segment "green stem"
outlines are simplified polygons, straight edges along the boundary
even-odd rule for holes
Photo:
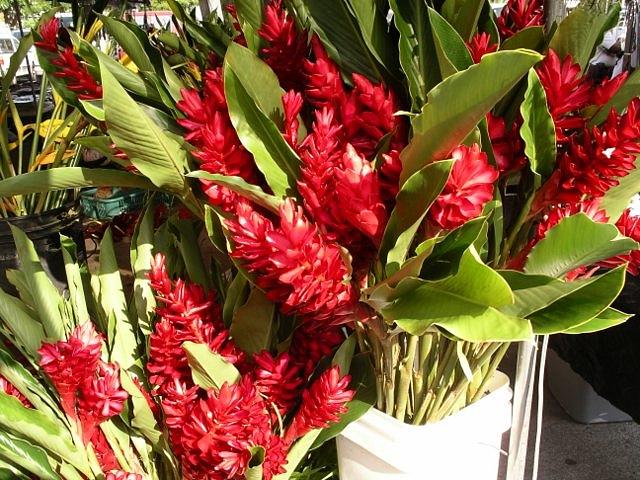
[[[531,195],[521,210],[504,244],[500,257],[499,267],[504,267],[508,260],[515,242],[523,226],[529,219],[529,213],[535,196]]]
[[[502,344],[489,364],[489,367],[485,373],[482,381],[477,390],[470,403],[473,403],[479,400],[484,394],[485,389],[487,384],[497,369],[499,365],[503,359],[511,344],[508,342]]]
[[[414,366],[415,357],[418,344],[419,337],[411,334],[408,339],[406,354],[400,365],[400,375],[397,389],[396,412],[396,419],[403,421],[406,414],[409,392]]]

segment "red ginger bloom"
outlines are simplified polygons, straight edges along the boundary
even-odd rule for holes
[[[626,209],[616,223],[616,225],[621,234],[640,242],[640,215],[634,212],[630,209]],[[628,272],[635,276],[640,275],[640,250],[634,250],[628,254],[617,256],[602,262],[599,265],[606,268],[613,268],[624,263],[628,263]]]
[[[284,109],[284,137],[291,147],[296,148],[298,141],[298,131],[300,125],[298,117],[303,106],[303,100],[302,95],[292,90],[283,95],[282,101]]]
[[[14,385],[7,380],[4,376],[0,375],[0,391],[6,394],[14,397],[18,399],[25,407],[30,408],[32,407],[31,403],[27,399]]]
[[[429,211],[429,218],[440,227],[446,230],[452,230],[462,225],[469,220],[477,217],[481,214],[485,204],[493,198],[494,184],[498,177],[498,171],[489,164],[485,153],[480,151],[480,147],[476,144],[470,147],[460,146],[453,150],[451,157],[455,160],[448,180],[442,192],[437,198]]]
[[[498,43],[493,43],[490,35],[485,32],[481,33],[477,32],[466,45],[470,53],[474,63],[479,63],[482,57],[486,54],[491,53],[496,51],[498,47]]]
[[[519,134],[519,128],[521,124],[521,120],[515,121],[508,130],[505,121],[502,117],[495,116],[490,112],[487,116],[488,129],[496,163],[501,175],[505,175],[521,170],[527,163],[527,159],[524,153],[524,143]]]
[[[346,100],[347,96],[339,68],[328,56],[324,47],[315,35],[312,39],[312,50],[316,61],[306,61],[304,66],[307,79],[305,93],[306,99],[317,109],[321,109],[324,107],[331,107],[338,109]]]
[[[120,470],[112,470],[106,474],[105,480],[143,480],[143,476],[140,474],[131,473]]]
[[[117,471],[120,467],[119,463],[114,452],[101,429],[94,429],[94,432],[91,441],[97,459],[100,466],[103,471]]]
[[[549,49],[548,54],[536,69],[538,75],[546,94],[548,107],[556,127],[557,142],[567,142],[567,136],[573,131],[583,129],[586,120],[580,115],[579,111],[588,105],[592,97],[591,84],[582,75],[582,68],[574,62],[571,56],[567,55],[562,62],[554,50]]]
[[[292,442],[314,429],[325,428],[332,423],[337,422],[342,414],[346,413],[347,409],[346,404],[354,398],[355,391],[347,389],[351,379],[349,375],[340,378],[340,371],[338,366],[334,366],[322,373],[302,395],[302,402],[285,434],[285,442]]]
[[[179,458],[184,454],[186,450],[183,444],[183,428],[185,423],[190,420],[191,413],[198,400],[198,396],[199,386],[188,387],[186,383],[174,378],[174,380],[164,388],[164,397],[162,401],[162,409],[164,416],[164,423],[166,424],[169,434],[169,438],[174,454]]]
[[[66,47],[59,55],[56,59],[50,62],[61,69],[53,74],[59,78],[65,79],[67,88],[75,93],[80,100],[93,100],[102,98],[102,86],[97,83],[84,64],[79,61],[73,51],[73,47]]]
[[[60,20],[56,17],[54,17],[41,23],[38,29],[38,33],[42,39],[33,43],[38,48],[56,53],[58,50],[57,44],[58,32],[60,28]]]
[[[613,78],[605,80],[600,84],[595,86],[592,97],[592,103],[595,105],[602,106],[609,102],[609,101],[617,92],[628,77],[628,70]]]
[[[281,0],[273,0],[265,8],[262,26],[258,32],[260,36],[268,42],[268,46],[261,49],[261,53],[267,64],[271,67],[278,77],[281,85],[285,90],[301,88],[304,83],[304,73],[303,66],[308,50],[306,33],[298,33],[294,20],[283,7]]]
[[[350,282],[350,271],[337,244],[327,241],[305,217],[300,207],[296,206],[292,199],[287,199],[280,208],[279,223],[277,227],[246,203],[237,204],[236,216],[224,221],[232,236],[234,247],[231,255],[244,263],[247,269],[256,275],[257,284],[266,291],[268,299],[281,303],[281,311],[287,315],[297,315],[318,320],[343,321],[343,316],[351,314],[356,300],[354,290]]]
[[[503,39],[508,38],[524,28],[532,26],[539,26],[544,24],[543,4],[542,0],[509,0],[502,10],[500,15],[497,20],[497,25]]]
[[[224,384],[219,391],[209,390],[206,398],[198,401],[183,427],[183,443],[186,449],[182,459],[186,478],[195,479],[205,478],[219,480],[243,480],[251,458],[251,448],[262,445],[268,456],[272,430],[270,416],[265,403],[260,397],[250,377],[243,377],[238,384]],[[274,475],[284,471],[281,465],[272,465],[270,471],[263,471],[264,478],[269,479]]]
[[[254,361],[256,365],[252,372],[254,384],[260,394],[268,404],[274,404],[277,409],[280,416],[285,417],[297,402],[300,391],[304,383],[301,373],[301,368],[294,361],[290,354],[286,352],[282,353],[274,358],[269,351],[265,350],[254,356]]]
[[[76,418],[75,407],[76,394],[81,385],[91,381],[97,368],[101,353],[102,339],[96,332],[91,322],[87,322],[74,330],[67,341],[62,340],[55,343],[44,343],[38,351],[40,358],[39,364],[42,369],[52,381],[60,396],[62,405],[65,412],[72,417]]]
[[[289,352],[293,360],[303,368],[303,374],[304,378],[308,378],[317,367],[320,360],[328,356],[344,341],[345,337],[340,327],[336,326],[313,322],[306,322],[295,329]]]

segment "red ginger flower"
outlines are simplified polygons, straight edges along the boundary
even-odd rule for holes
[[[280,416],[285,417],[297,402],[300,390],[304,383],[301,373],[301,368],[295,362],[293,357],[287,352],[282,353],[274,358],[269,351],[266,350],[254,355],[254,361],[256,365],[252,372],[254,384],[260,394],[268,404],[274,404],[277,409]]]
[[[6,394],[14,397],[18,399],[25,407],[30,408],[32,407],[31,403],[27,399],[14,385],[7,380],[4,376],[0,375],[0,391]]]
[[[639,242],[640,242],[640,215],[636,214],[630,209],[626,209],[616,223],[616,225],[621,234]],[[620,255],[599,263],[600,266],[607,268],[612,268],[628,262],[628,272],[637,277],[640,273],[640,250],[634,250],[628,254]]]
[[[497,20],[497,25],[503,39],[508,38],[524,28],[532,26],[539,26],[544,24],[543,4],[542,0],[509,0],[503,8],[500,15]]]
[[[303,368],[303,377],[307,379],[317,367],[320,360],[328,356],[344,341],[345,337],[340,327],[336,326],[313,322],[306,322],[295,329],[289,352],[293,360]]]
[[[61,69],[55,72],[54,76],[65,79],[67,88],[75,93],[80,100],[93,100],[102,98],[102,86],[97,83],[84,64],[79,61],[73,51],[73,47],[68,47],[59,53],[58,57],[50,62]]]
[[[261,38],[268,42],[268,46],[261,49],[261,53],[267,64],[271,67],[278,77],[281,85],[285,90],[301,88],[304,83],[304,73],[303,66],[308,50],[306,33],[298,33],[294,20],[283,7],[281,0],[273,0],[265,8],[262,26],[258,32]]]
[[[65,412],[72,417],[76,418],[75,407],[76,394],[81,385],[91,381],[97,368],[101,353],[102,339],[96,332],[92,323],[87,322],[74,330],[67,341],[62,340],[55,343],[44,343],[38,351],[40,358],[39,364],[42,369],[52,381],[60,396],[62,405]]]
[[[120,469],[120,466],[114,452],[101,429],[94,429],[94,432],[91,441],[97,459],[100,466],[103,471],[112,471]]]
[[[466,45],[470,53],[474,63],[479,63],[482,57],[486,54],[494,52],[498,49],[498,43],[492,43],[491,36],[485,32],[477,32]]]
[[[481,151],[479,145],[475,144],[471,147],[460,146],[453,150],[451,157],[455,160],[448,180],[442,192],[437,198],[429,211],[429,218],[440,227],[446,230],[452,230],[462,225],[469,220],[477,217],[481,214],[485,204],[493,198],[494,184],[498,177],[498,171],[489,164],[485,153]]]
[[[350,271],[337,244],[327,241],[305,217],[300,207],[296,206],[292,199],[287,199],[280,208],[279,223],[277,227],[245,202],[238,204],[236,208],[236,216],[225,221],[232,237],[234,246],[231,255],[241,261],[249,271],[255,274],[257,283],[266,293],[270,300],[281,303],[281,311],[285,314],[335,322],[340,322],[354,310],[355,293],[350,281]]]
[[[355,391],[347,389],[351,379],[349,375],[340,378],[340,371],[338,366],[333,366],[322,373],[302,395],[302,402],[285,434],[285,442],[292,442],[314,429],[325,428],[332,423],[337,422],[342,414],[346,413],[347,409],[346,404],[354,398]]]
[[[306,61],[304,66],[307,79],[305,93],[306,98],[316,109],[320,109],[324,107],[331,107],[338,109],[346,100],[347,96],[339,68],[328,56],[318,37],[314,36],[312,39],[312,50],[316,61]]]
[[[131,473],[120,470],[112,470],[106,474],[105,480],[143,480],[143,476],[140,474]]]
[[[592,97],[592,103],[595,105],[602,106],[609,102],[609,101],[617,92],[628,77],[628,71],[626,71],[613,78],[605,80],[600,84],[595,86]]]
[[[56,53],[58,50],[57,44],[58,32],[60,28],[60,20],[56,17],[54,17],[41,23],[38,29],[38,33],[42,39],[33,43],[38,48]]]
[[[196,386],[188,387],[186,383],[174,378],[173,381],[164,388],[164,397],[162,401],[162,408],[164,416],[164,423],[166,424],[169,434],[169,438],[173,452],[179,459],[185,453],[186,449],[183,443],[183,428],[185,423],[190,420],[192,411],[198,400],[198,393],[199,387]]]
[[[283,95],[282,101],[284,109],[284,137],[291,147],[295,149],[298,142],[298,131],[300,126],[298,117],[303,106],[303,100],[302,95],[292,90]]]
[[[488,129],[496,163],[501,175],[506,175],[521,170],[527,163],[527,159],[524,153],[524,143],[519,134],[519,128],[521,124],[521,120],[514,122],[508,130],[506,126],[505,121],[502,117],[495,116],[490,112],[487,116]]]
[[[580,65],[574,63],[570,54],[561,62],[555,50],[549,49],[548,54],[536,69],[538,75],[546,94],[548,107],[556,127],[557,142],[562,143],[567,141],[567,137],[573,131],[583,129],[586,120],[578,112],[589,104],[592,94],[592,86],[582,75]]]

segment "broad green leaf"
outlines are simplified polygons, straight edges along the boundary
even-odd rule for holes
[[[110,169],[73,167],[56,167],[58,168],[38,171],[19,175],[0,181],[0,196],[5,197],[78,188],[106,186],[115,186],[148,189],[157,189],[149,180],[144,177],[127,172]]]
[[[122,387],[129,395],[129,400],[132,404],[131,417],[131,427],[137,430],[156,447],[160,441],[162,434],[158,426],[154,415],[146,399],[138,386],[133,381],[128,372],[121,370],[120,375]]]
[[[71,238],[61,235],[61,248],[65,265],[66,276],[69,292],[69,299],[73,308],[78,324],[82,324],[90,320],[90,318],[86,303],[83,283],[77,256],[77,247]]]
[[[0,430],[0,457],[15,464],[43,480],[59,480],[60,478],[52,469],[47,457],[46,452],[40,448],[28,442]]]
[[[299,161],[295,153],[283,138],[275,123],[262,111],[258,107],[234,72],[231,68],[225,68],[224,75],[224,87],[232,123],[244,147],[253,154],[258,169],[263,173],[268,184],[276,196],[293,196],[295,192],[295,183],[298,175]]]
[[[258,32],[262,26],[263,20],[263,11],[265,6],[262,0],[235,0],[234,3],[237,13],[239,22],[244,34],[244,36],[252,50],[257,53],[260,49],[261,39]]]
[[[361,33],[357,20],[351,13],[347,0],[301,0],[308,11],[312,30],[319,36],[329,55],[341,68],[345,74],[360,73],[374,80],[381,81],[384,77],[383,68],[377,60],[375,55],[369,48]]]
[[[135,331],[137,327],[128,316],[128,310],[116,257],[111,231],[107,229],[100,244],[99,269],[100,292],[99,299],[106,319],[113,315],[115,332],[113,337],[108,338],[111,353],[110,357],[112,361],[116,361],[125,370],[133,365],[137,357],[137,341]]]
[[[0,426],[3,431],[17,436],[58,456],[72,465],[86,475],[90,474],[87,458],[73,443],[69,432],[64,430],[56,423],[46,415],[36,410],[24,407],[15,397],[0,392]]]
[[[608,13],[597,13],[582,6],[576,8],[560,23],[548,47],[555,50],[561,60],[571,53],[574,62],[579,64],[584,70],[592,57],[595,49],[601,41],[605,31],[616,25],[620,10],[620,3],[613,3]]]
[[[0,458],[0,480],[33,480],[25,471],[19,469],[16,465],[8,463],[9,462]]]
[[[20,264],[20,269],[24,274],[27,285],[32,294],[45,334],[51,340],[60,340],[65,338],[65,322],[61,315],[59,307],[61,302],[61,298],[58,291],[47,275],[41,263],[32,241],[26,235],[23,231],[10,224]],[[31,333],[37,334],[35,329],[30,329]]]
[[[231,336],[237,345],[245,352],[249,354],[258,353],[263,350],[267,350],[271,347],[272,338],[275,332],[276,326],[274,318],[275,308],[275,304],[266,297],[265,293],[253,287],[245,304],[240,306],[235,310],[231,324],[230,329]]]
[[[387,274],[391,274],[398,270],[408,254],[415,235],[429,209],[446,184],[453,163],[450,159],[444,161],[434,162],[422,168],[408,179],[402,187],[396,198],[396,204],[391,214],[384,233],[380,249],[379,257],[386,266]]]
[[[590,121],[591,125],[598,125],[605,121],[612,108],[615,108],[618,113],[623,112],[631,101],[632,100],[640,95],[640,70],[636,69],[629,76],[609,102],[599,109],[598,111]]]
[[[225,383],[234,384],[240,380],[240,374],[234,365],[230,363],[217,353],[213,353],[206,344],[202,344],[191,342],[184,342],[183,347],[187,355],[194,382],[204,389],[221,388]]]
[[[151,269],[151,262],[153,257],[154,239],[154,211],[153,204],[149,203],[141,214],[140,219],[135,228],[131,241],[130,248],[131,268],[134,275],[133,292],[134,301],[137,313],[137,320],[138,328],[145,338],[151,333],[154,314],[156,303],[155,296],[147,276]]]
[[[399,45],[399,59],[407,80],[414,107],[419,109],[426,101],[429,90],[435,86],[442,78],[436,61],[435,63],[436,54],[432,36],[430,23],[426,21],[428,8],[424,0],[417,0],[409,2],[401,0],[390,0],[389,4],[394,13],[393,18],[396,27],[400,34]]]
[[[213,209],[209,205],[205,205],[205,226],[207,234],[212,244],[217,248],[220,253],[226,254],[227,250],[226,241],[220,219]]]
[[[442,7],[442,15],[455,29],[464,41],[469,41],[476,30],[478,22],[485,0],[446,0]]]
[[[536,245],[529,255],[524,269],[525,273],[546,275],[552,277],[561,277],[578,267],[591,265],[597,262],[638,248],[638,244],[632,240],[620,235],[618,229],[612,224],[595,222],[582,212],[563,219],[546,234],[545,238]]]
[[[117,147],[126,153],[134,166],[156,186],[167,190],[173,193],[184,195],[187,188],[184,173],[187,168],[186,152],[176,140],[161,129],[127,93],[110,72],[101,64],[102,87],[104,91],[103,100],[106,118],[106,122],[110,135]]]
[[[496,22],[496,16],[493,10],[492,5],[489,0],[486,0],[483,5],[481,11],[477,26],[478,32],[485,32],[489,34],[492,42],[498,44],[501,42],[500,36]]]
[[[185,11],[183,6],[176,0],[166,0],[169,6],[178,20],[182,22],[187,31],[195,41],[198,44],[213,52],[220,57],[224,56],[227,45],[233,40],[221,29],[217,29],[216,34],[214,35],[189,16]]]
[[[340,371],[341,376],[347,375],[349,373],[351,364],[357,344],[356,334],[352,334],[345,340],[344,340],[333,356],[332,365],[337,365]]]
[[[593,280],[571,294],[556,301],[546,308],[528,316],[532,323],[534,334],[550,334],[559,333],[579,326],[598,316],[609,307],[622,290],[625,280],[626,268],[622,266],[598,276]]]
[[[115,39],[117,43],[126,53],[140,71],[155,72],[159,74],[163,74],[160,52],[150,44],[149,37],[142,29],[132,22],[128,22],[104,15],[100,15],[99,17],[108,32]]]
[[[3,94],[0,97],[0,110],[4,110],[10,96],[6,94],[10,91],[10,87],[20,66],[26,58],[29,51],[33,46],[33,35],[29,33],[20,40],[17,50],[11,54],[8,68],[2,74],[1,86]]]
[[[517,32],[512,36],[506,39],[500,46],[500,50],[510,50],[521,49],[523,48],[537,51],[541,51],[544,47],[545,43],[544,27],[540,26],[531,26],[523,29]]]
[[[632,315],[626,314],[610,307],[603,311],[596,317],[582,324],[564,331],[561,333],[568,334],[579,334],[592,333],[610,328],[622,324],[632,317]]]
[[[189,177],[207,180],[228,188],[233,191],[257,204],[274,213],[279,213],[280,206],[283,204],[283,200],[273,195],[265,193],[261,187],[250,184],[240,177],[215,174],[199,170],[192,172],[187,175]]]
[[[437,160],[444,159],[452,149],[462,142],[500,98],[504,96],[536,62],[543,58],[538,53],[526,50],[516,50],[486,54],[479,63],[449,77],[429,92],[428,102],[424,107],[421,114],[415,117],[412,122],[414,135],[410,143],[403,151],[401,157],[403,168],[401,175],[401,184],[425,165]]]
[[[232,322],[236,309],[239,308],[248,297],[247,290],[247,278],[242,273],[238,272],[232,280],[226,293],[225,301],[223,307],[223,321],[226,326],[230,326]]]
[[[448,23],[444,18],[433,9],[429,7],[429,20],[434,43],[440,67],[440,71],[443,79],[448,77],[459,71],[464,70],[473,64],[470,54],[463,40],[453,26]]]
[[[627,176],[618,179],[619,184],[609,189],[605,194],[599,206],[601,209],[605,210],[611,223],[615,223],[620,217],[626,208],[628,207],[632,197],[640,191],[640,162],[636,156],[635,163],[635,169],[630,172]]]
[[[523,118],[523,123],[520,129],[520,135],[525,143],[525,154],[529,160],[533,172],[540,175],[544,179],[548,178],[555,168],[557,152],[555,126],[547,105],[546,94],[536,72],[532,68],[528,75],[528,84],[524,99],[520,107],[520,111]]]
[[[0,288],[0,316],[6,328],[11,331],[17,342],[19,342],[27,352],[36,356],[37,352],[46,336],[42,324],[34,317],[34,313],[28,308],[18,299],[6,293]]]
[[[295,471],[298,466],[307,454],[313,444],[321,432],[321,429],[314,429],[295,442],[290,448],[286,458],[286,462],[284,466],[285,472],[274,476],[272,480],[288,480]]]
[[[211,279],[209,274],[205,268],[198,237],[199,231],[197,231],[193,221],[174,218],[170,223],[177,234],[177,239],[178,247],[182,256],[189,277],[192,282],[202,285],[206,289],[211,289]]]

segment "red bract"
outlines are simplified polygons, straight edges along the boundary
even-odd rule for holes
[[[27,399],[16,387],[7,380],[4,376],[0,375],[0,392],[10,395],[18,399],[25,407],[30,408],[32,407],[31,403]]]
[[[286,314],[334,322],[345,321],[352,312],[355,304],[355,293],[350,281],[350,272],[339,246],[326,240],[305,217],[301,208],[296,205],[292,199],[287,199],[280,208],[279,223],[276,228],[273,223],[244,202],[237,205],[235,216],[225,221],[233,242],[232,256],[241,261],[248,270],[256,275],[256,282],[266,293],[269,299],[281,304],[281,311]]]
[[[500,15],[497,20],[497,24],[502,38],[505,39],[513,35],[524,28],[532,26],[539,26],[544,24],[543,4],[542,0],[509,0],[503,8]]]
[[[282,100],[284,111],[284,137],[291,147],[296,148],[298,141],[298,132],[300,124],[298,117],[303,106],[303,100],[302,95],[294,91],[290,91],[285,93]]]
[[[486,203],[493,198],[494,184],[498,177],[498,171],[488,163],[486,154],[480,151],[480,147],[476,143],[472,147],[460,146],[453,150],[451,157],[455,160],[448,180],[442,192],[437,198],[429,211],[429,218],[442,229],[451,230],[480,215]]]
[[[94,429],[93,435],[91,438],[91,443],[93,446],[95,454],[99,464],[103,471],[116,471],[121,468],[113,450],[101,429]]]
[[[254,355],[255,366],[252,372],[253,376],[253,381],[259,393],[265,400],[269,404],[273,404],[278,410],[278,414],[282,417],[286,416],[297,402],[300,390],[304,383],[301,373],[301,369],[287,351],[274,358],[269,351],[266,350]]]
[[[626,71],[611,79],[604,80],[601,84],[595,86],[592,97],[592,103],[595,105],[602,106],[609,102],[610,99],[614,96],[625,81],[628,76],[628,72]]]
[[[616,225],[621,234],[640,242],[640,216],[631,211],[631,209],[626,209],[616,223]],[[599,265],[606,268],[612,268],[628,262],[628,272],[635,276],[640,275],[640,250],[634,250],[628,254],[617,256],[602,262]]]
[[[519,127],[522,120],[514,122],[508,130],[504,119],[489,113],[487,117],[489,135],[490,137],[496,163],[501,175],[506,175],[521,170],[527,163],[527,159],[524,153],[524,143],[519,134]]]
[[[54,72],[54,76],[64,79],[67,88],[75,93],[80,100],[93,100],[102,98],[102,86],[98,84],[88,70],[85,64],[80,62],[74,53],[72,47],[68,47],[59,53],[57,58],[51,61],[53,65],[59,67],[59,71]]]
[[[39,364],[44,372],[49,376],[60,396],[62,405],[66,413],[72,417],[76,417],[75,407],[77,391],[82,384],[91,381],[97,368],[101,353],[102,339],[96,332],[92,324],[88,322],[75,329],[67,341],[62,340],[55,343],[44,343],[38,351],[40,358]]]
[[[184,138],[197,148],[193,155],[199,159],[202,169],[208,172],[232,176],[238,176],[251,183],[257,183],[259,177],[250,154],[241,143],[230,120],[224,95],[222,68],[205,72],[202,93],[192,89],[181,90],[182,101],[177,102],[177,107],[186,117],[177,121],[187,132]],[[203,179],[204,192],[214,204],[228,211],[232,209],[237,196],[234,192]]]
[[[189,419],[192,411],[198,400],[198,393],[199,387],[195,386],[189,387],[178,379],[175,379],[163,389],[164,397],[162,401],[162,408],[164,416],[164,421],[169,432],[169,439],[174,453],[179,459],[185,452],[185,448],[183,444],[183,426]]]
[[[285,89],[300,89],[304,83],[304,73],[303,66],[308,50],[306,34],[297,31],[294,19],[288,15],[282,4],[282,0],[273,0],[265,7],[263,23],[258,33],[269,45],[261,49],[261,53],[266,62],[273,70],[279,78],[281,86]]]
[[[58,32],[60,28],[60,20],[56,17],[54,17],[41,23],[38,29],[38,33],[42,39],[33,43],[38,48],[53,52],[57,52],[58,50],[57,44]]]
[[[304,65],[305,71],[307,77],[305,93],[306,99],[317,109],[321,109],[325,107],[332,107],[337,110],[346,100],[346,92],[339,68],[328,56],[325,49],[318,38],[314,36],[312,39],[312,49],[315,59],[314,61],[307,60]]]
[[[338,421],[341,415],[347,411],[346,404],[354,398],[355,391],[347,389],[351,379],[348,375],[340,378],[340,371],[338,366],[334,366],[322,373],[302,395],[302,402],[285,434],[285,441],[292,442],[314,429],[327,427],[332,423]]]
[[[496,51],[498,47],[498,43],[493,43],[490,35],[485,32],[480,33],[476,33],[467,44],[467,47],[475,64],[479,63],[482,57],[486,54],[491,53]]]
[[[140,474],[131,473],[118,470],[113,470],[106,474],[105,480],[143,480],[143,476]]]
[[[567,137],[573,131],[582,129],[585,124],[585,120],[578,111],[588,105],[592,97],[591,84],[582,75],[580,65],[574,63],[571,56],[567,55],[562,62],[554,50],[549,49],[548,54],[536,70],[546,94],[548,106],[556,127],[557,142],[563,143],[567,141]]]
[[[336,326],[313,322],[306,322],[295,329],[289,352],[292,358],[295,362],[303,368],[303,374],[304,378],[308,378],[317,367],[320,360],[331,354],[344,340],[345,336],[340,327]]]

